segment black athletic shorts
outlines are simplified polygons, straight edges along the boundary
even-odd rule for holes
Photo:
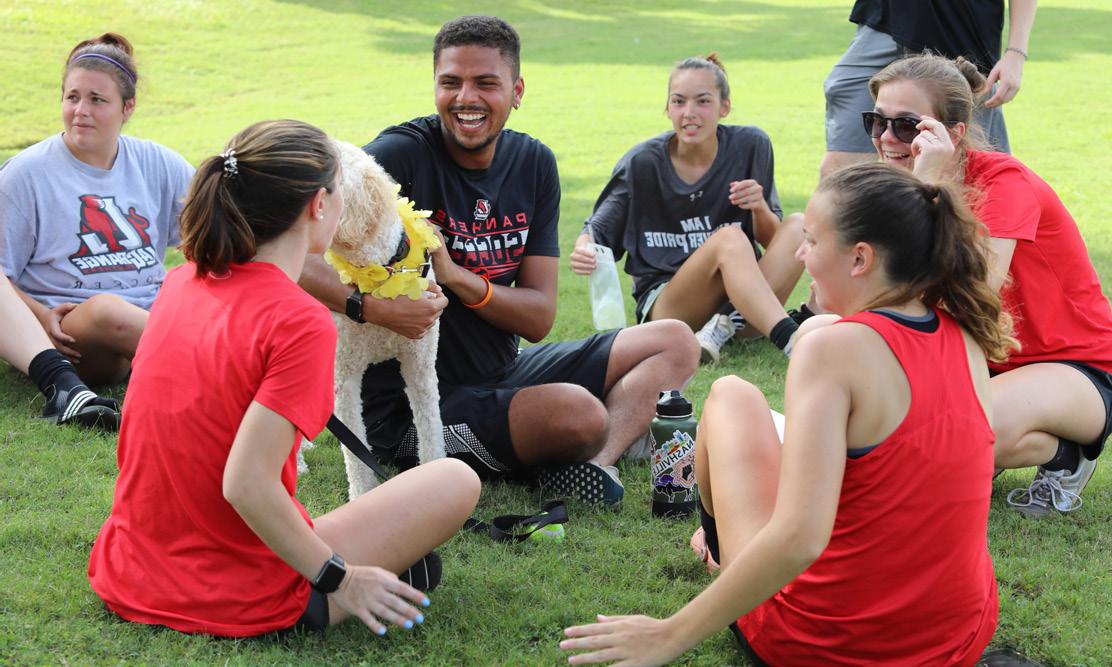
[[[483,479],[522,473],[525,468],[514,451],[510,436],[508,416],[510,402],[520,389],[544,384],[565,383],[580,385],[601,401],[605,396],[605,381],[611,349],[619,330],[595,334],[585,339],[532,346],[524,349],[500,377],[475,385],[440,385],[440,404],[447,455],[466,461]],[[417,464],[418,444],[415,427],[409,425],[395,451],[388,453],[375,449],[382,459],[405,469]]]
[[[1094,442],[1087,444],[1081,444],[1082,453],[1088,460],[1095,460],[1103,450],[1104,444],[1112,432],[1112,374],[1084,363],[1071,361],[1055,362],[1061,363],[1075,368],[1087,377],[1094,385],[1103,401],[1105,412],[1105,422],[1101,434]]]
[[[291,629],[295,631],[302,630],[312,631],[323,634],[330,623],[327,595],[311,588],[306,608],[304,612]]]

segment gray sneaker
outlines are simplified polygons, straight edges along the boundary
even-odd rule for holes
[[[634,441],[626,452],[621,456],[626,459],[638,461],[639,460],[647,460],[651,458],[655,450],[655,441],[650,431],[646,431],[644,435]]]
[[[1079,509],[1082,505],[1081,493],[1091,478],[1097,463],[1082,456],[1076,471],[1047,471],[1040,466],[1030,486],[1025,489],[1021,488],[1012,490],[1007,497],[1007,503],[1017,511],[1029,517],[1042,517],[1054,511],[1065,513]]]
[[[618,505],[624,496],[624,487],[618,479],[618,472],[615,466],[600,466],[590,462],[547,467],[539,471],[538,480],[542,493],[546,498],[567,497],[574,497],[587,504]]]
[[[700,331],[695,334],[701,348],[701,362],[717,364],[719,362],[722,346],[732,338],[736,331],[735,325],[728,315],[720,314],[715,314],[707,322]]]

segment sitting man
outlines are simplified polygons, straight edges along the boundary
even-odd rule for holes
[[[346,299],[355,299],[353,315],[413,338],[422,337],[440,316],[440,343],[437,363],[446,449],[450,455],[464,460],[483,476],[519,476],[537,467],[542,488],[550,495],[571,495],[587,502],[618,503],[624,493],[613,464],[647,429],[659,390],[684,386],[696,369],[700,350],[690,329],[678,320],[664,320],[592,336],[584,340],[534,346],[519,351],[519,336],[536,343],[550,332],[556,312],[560,186],[553,152],[533,137],[503,128],[512,108],[520,106],[525,86],[520,74],[520,40],[513,28],[498,18],[469,16],[447,22],[434,39],[434,64],[436,114],[386,129],[365,148],[401,186],[401,194],[426,211],[446,242],[432,256],[437,283],[422,301],[386,300],[352,294],[318,258],[312,258],[301,283],[335,311],[343,313]],[[387,449],[402,467],[416,462],[416,438],[396,360],[371,366],[364,380],[364,414],[368,438],[379,453]]]

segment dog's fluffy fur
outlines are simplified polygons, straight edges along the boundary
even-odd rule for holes
[[[426,462],[445,456],[435,363],[439,331],[439,322],[421,339],[413,340],[373,324],[358,324],[343,315],[335,314],[338,338],[335,366],[335,412],[338,418],[367,442],[362,413],[361,383],[364,373],[369,364],[397,357],[418,438],[420,462]],[[387,263],[395,253],[404,232],[396,207],[395,183],[374,159],[353,145],[337,141],[341,162],[341,184],[346,204],[331,247],[332,251],[355,266]],[[371,470],[344,448],[345,465],[349,484],[349,495],[352,500],[378,484]]]

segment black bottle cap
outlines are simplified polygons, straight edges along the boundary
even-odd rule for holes
[[[656,414],[661,417],[687,417],[693,414],[692,404],[682,396],[680,390],[670,390],[661,392],[656,406]]]

